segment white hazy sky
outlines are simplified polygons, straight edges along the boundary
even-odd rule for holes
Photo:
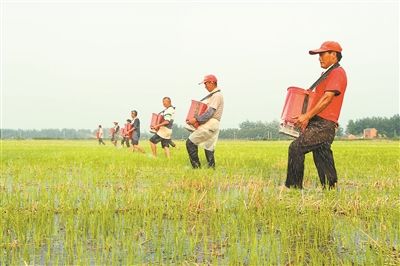
[[[148,126],[151,114],[162,110],[161,98],[170,95],[176,108],[176,122],[183,125],[191,99],[199,99],[208,94],[203,86],[196,85],[205,75],[212,73],[216,75],[225,98],[225,107],[222,123],[222,128],[235,127],[246,119],[253,121],[271,121],[280,117],[287,88],[291,86],[308,87],[322,74],[317,57],[309,55],[308,50],[318,48],[323,41],[336,40],[343,46],[343,58],[341,63],[348,75],[348,85],[339,122],[345,127],[348,120],[372,116],[390,116],[399,113],[399,1],[391,1],[225,1],[9,1],[1,0],[1,127],[30,129],[53,128],[95,128],[99,123],[108,128],[114,120],[124,122],[132,109],[138,109],[143,128]]]

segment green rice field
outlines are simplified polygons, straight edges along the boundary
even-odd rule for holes
[[[290,142],[219,141],[216,152],[217,170],[204,169],[194,170],[190,169],[184,141],[177,141],[177,148],[171,149],[172,160],[167,160],[159,147],[159,158],[131,152],[124,148],[114,148],[109,141],[106,146],[99,146],[96,141],[27,140],[23,141],[2,140],[1,145],[0,207],[0,265],[141,265],[146,264],[217,265],[400,265],[400,146],[398,141],[335,141],[333,147],[339,181],[337,190],[322,190],[311,155],[307,155],[303,190],[281,190],[286,176],[287,150]],[[150,153],[148,141],[142,140],[141,145]],[[205,159],[202,149],[199,156],[205,166]]]

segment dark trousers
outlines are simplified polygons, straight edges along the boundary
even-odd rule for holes
[[[126,142],[126,145],[129,149],[130,145],[129,142],[130,138],[128,137],[123,137],[121,141],[121,146],[123,146]]]
[[[193,168],[200,168],[201,166],[201,164],[198,155],[198,146],[188,139],[187,138],[186,145],[186,146],[191,164]],[[205,150],[205,155],[208,163],[208,167],[210,168],[214,168],[215,170],[215,164],[214,151]]]
[[[175,148],[176,146],[176,145],[172,140],[171,138],[169,141],[169,145]]]
[[[301,133],[299,137],[290,144],[289,148],[288,157],[287,178],[284,186],[290,187],[303,188],[304,166],[305,154],[313,151],[313,157],[315,165],[317,169],[319,178],[321,183],[325,189],[327,180],[329,184],[329,188],[333,188],[337,182],[337,176],[331,145],[335,136],[336,123],[321,118],[316,116],[310,120],[308,125],[304,132]]]
[[[102,138],[100,138],[98,139],[99,145],[101,144],[105,145],[105,144]]]

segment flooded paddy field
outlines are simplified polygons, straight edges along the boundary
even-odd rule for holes
[[[116,149],[109,144],[99,147],[95,141],[1,141],[0,211],[0,265],[31,264],[83,264],[88,265],[111,264],[194,264],[293,265],[304,264],[335,265],[339,264],[396,265],[400,264],[400,150],[398,141],[335,141],[333,147],[339,181],[337,190],[322,190],[311,155],[306,155],[304,190],[280,190],[286,176],[287,150],[290,142],[220,141],[216,151],[216,170],[205,169],[195,170],[190,169],[184,141],[177,141],[177,147],[171,150],[172,158],[168,161],[160,150],[158,158],[131,152],[125,148]],[[147,140],[140,144],[150,153]],[[200,150],[200,158],[205,166],[204,154]]]

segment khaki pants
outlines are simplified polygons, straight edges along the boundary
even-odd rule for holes
[[[219,133],[219,126],[220,122],[216,119],[212,118],[204,124],[199,126],[194,132],[190,134],[189,139],[190,141],[196,145],[204,147],[206,150],[213,151],[215,148],[218,139]]]

